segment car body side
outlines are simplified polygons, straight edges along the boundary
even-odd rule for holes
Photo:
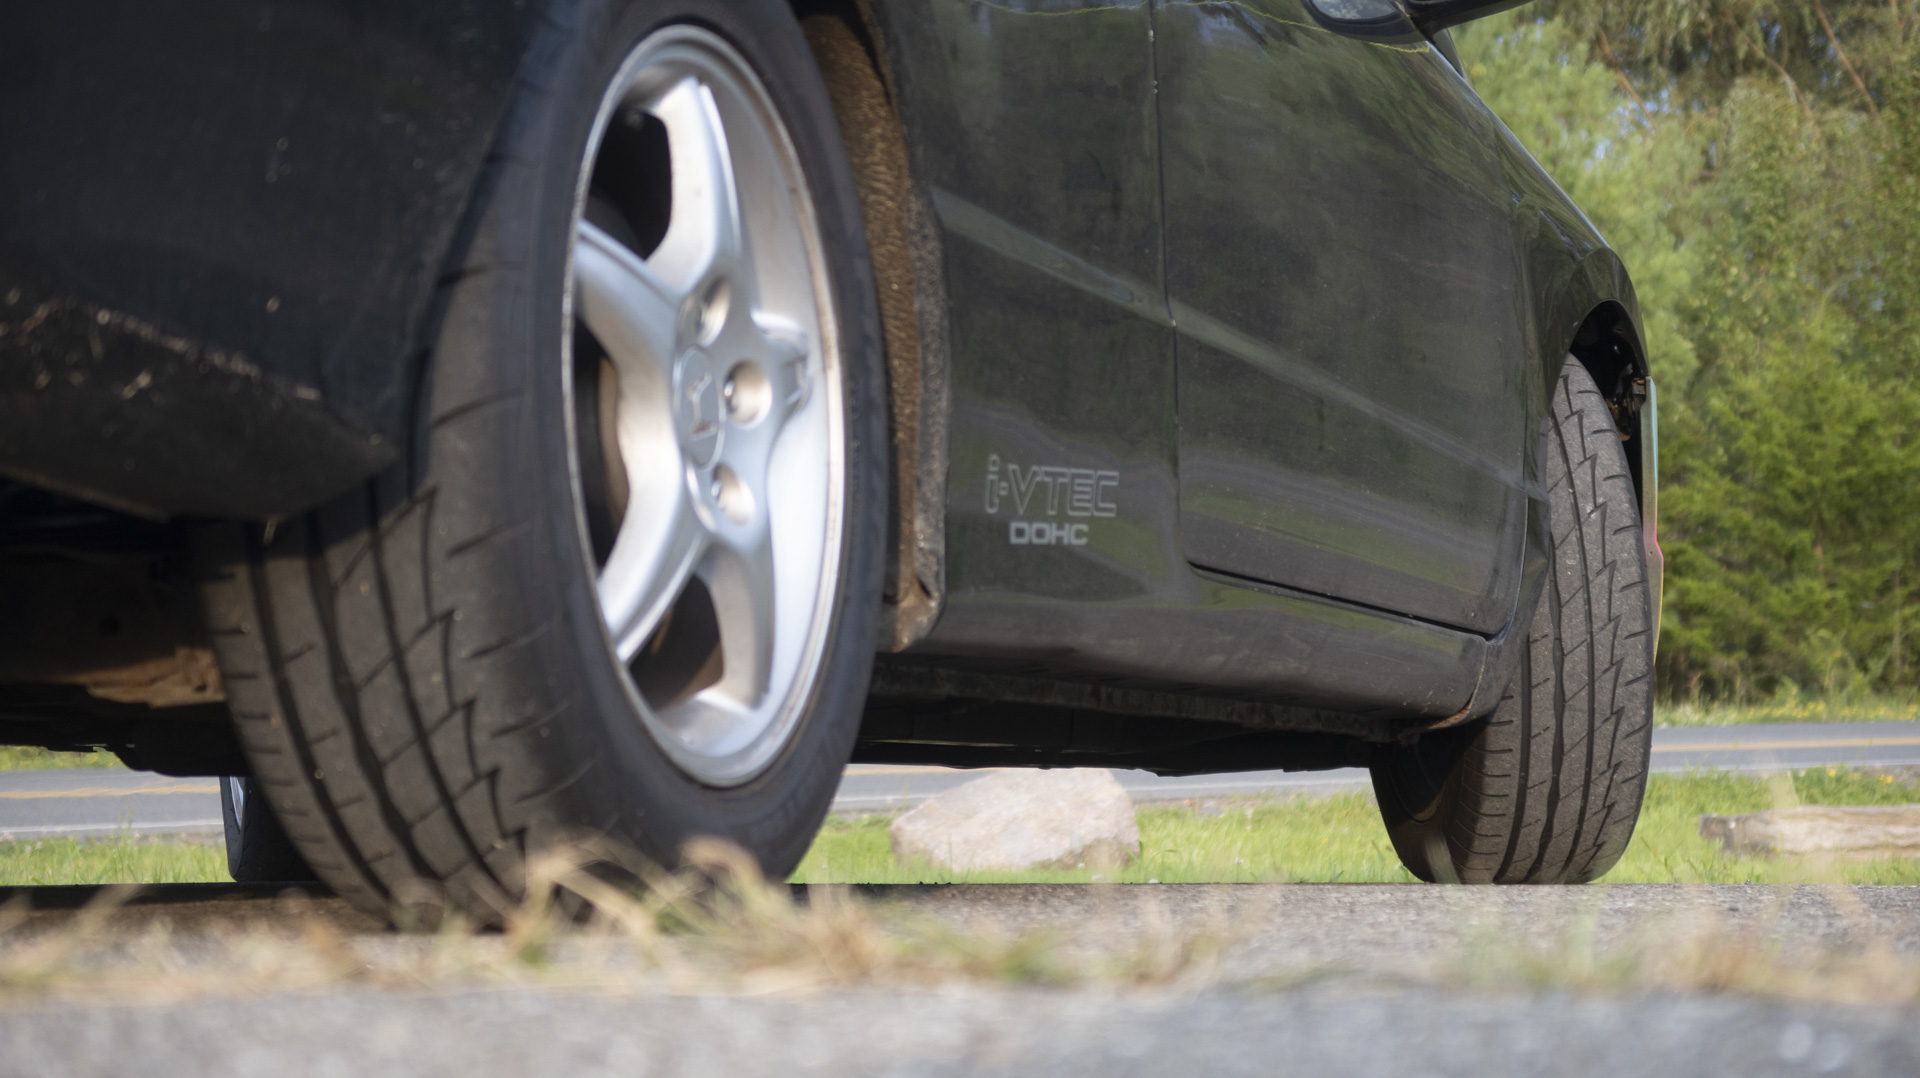
[[[1486,711],[1507,683],[1515,613],[1538,592],[1544,520],[1534,443],[1560,363],[1577,353],[1621,404],[1623,431],[1638,440],[1637,401],[1646,372],[1626,270],[1587,220],[1433,49],[1398,45],[1396,52],[1483,129],[1481,173],[1452,179],[1499,208],[1512,242],[1491,246],[1466,230],[1483,223],[1437,196],[1424,205],[1440,235],[1498,263],[1504,318],[1493,332],[1513,339],[1494,402],[1511,417],[1512,482],[1524,492],[1527,523],[1516,519],[1499,567],[1511,573],[1498,606],[1470,626],[1411,616],[1391,598],[1309,589],[1200,568],[1183,535],[1183,440],[1192,424],[1181,370],[1193,339],[1237,336],[1167,280],[1174,238],[1153,236],[1146,223],[1167,214],[1170,19],[1217,16],[1194,50],[1245,53],[1284,31],[1310,37],[1339,62],[1378,46],[1325,33],[1291,0],[1252,5],[948,4],[933,0],[896,0],[874,7],[918,181],[940,223],[952,359],[944,607],[940,622],[909,653],[1024,676],[1071,678],[1443,722]],[[1310,412],[1316,388],[1366,408],[1394,395],[1392,357],[1372,367],[1373,384],[1308,371],[1321,384],[1294,391],[1293,412]],[[1003,489],[1027,483],[1035,499],[1079,482],[1113,493],[1116,519],[1091,502],[1079,514],[1049,498],[1046,511],[1022,514]],[[1386,221],[1356,215],[1339,221],[1348,245],[1387,263],[1403,255],[1405,237]],[[1394,346],[1410,361],[1439,327],[1403,324]]]
[[[1256,728],[1343,729],[1324,712],[1373,722],[1343,730],[1378,737],[1484,714],[1511,676],[1517,616],[1538,593],[1545,522],[1535,440],[1560,363],[1576,355],[1613,401],[1647,502],[1654,468],[1641,414],[1648,373],[1627,271],[1582,214],[1429,45],[1401,45],[1402,58],[1484,130],[1473,189],[1512,238],[1469,245],[1504,282],[1510,357],[1491,396],[1505,417],[1517,509],[1501,522],[1485,607],[1441,618],[1386,591],[1312,586],[1194,564],[1182,446],[1202,418],[1180,409],[1194,342],[1266,355],[1169,283],[1165,165],[1169,21],[1190,17],[1188,48],[1243,50],[1276,34],[1326,35],[1316,49],[1377,48],[1327,34],[1295,0],[1199,4],[873,0],[871,4],[796,5],[798,14],[848,19],[883,74],[911,162],[917,302],[923,445],[901,467],[933,469],[934,511],[901,526],[902,553],[936,614],[895,635],[878,681],[903,697],[957,692],[929,670],[980,678],[971,692],[1006,699],[1041,685],[1099,686],[1069,705],[1152,716],[1176,697],[1205,698]],[[0,132],[13,147],[0,168],[0,473],[144,517],[274,520],[309,509],[378,474],[413,428],[434,284],[457,247],[473,187],[548,3],[328,0],[274,4],[89,2],[18,12],[0,53]],[[1309,412],[1317,395],[1426,422],[1383,381],[1357,383],[1312,367],[1276,421]],[[1389,259],[1405,244],[1390,219],[1343,218],[1347,246]],[[904,735],[872,758],[933,758]],[[1409,357],[1421,350],[1418,325],[1398,326]],[[1447,201],[1427,207],[1446,227]]]

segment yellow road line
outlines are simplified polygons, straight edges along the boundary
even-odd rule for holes
[[[190,783],[159,786],[127,788],[101,787],[84,787],[65,790],[23,791],[0,791],[0,799],[41,799],[111,797],[158,794],[215,793],[219,790],[218,783]]]
[[[1794,741],[1788,740],[1760,741],[1707,742],[1673,745],[1654,745],[1653,752],[1720,751],[1742,751],[1788,749],[1920,745],[1920,737],[1897,738],[1859,738]]]

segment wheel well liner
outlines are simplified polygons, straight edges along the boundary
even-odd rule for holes
[[[897,97],[878,28],[867,5],[849,0],[796,0],[790,5],[799,19],[831,98],[858,189],[875,280],[888,371],[893,512],[889,521],[889,553],[880,646],[884,651],[901,651],[927,635],[939,614],[944,593],[944,505],[947,464],[948,360],[945,296],[939,230],[930,201],[912,179],[905,130],[895,104]]]
[[[1579,360],[1604,395],[1626,447],[1635,490],[1644,511],[1647,507],[1646,465],[1651,462],[1641,418],[1649,399],[1649,369],[1639,333],[1624,305],[1610,300],[1593,307],[1577,328],[1566,351]]]

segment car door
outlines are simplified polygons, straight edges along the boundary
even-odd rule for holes
[[[1295,0],[1155,1],[1168,287],[1177,332],[1180,534],[1186,556],[1199,567],[1353,601],[1483,633],[1497,632],[1512,616],[1526,508],[1524,480],[1527,323],[1492,118],[1444,58],[1410,32],[1388,42],[1339,34]]]

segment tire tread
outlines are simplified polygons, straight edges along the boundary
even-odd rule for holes
[[[1651,624],[1635,492],[1607,405],[1578,361],[1570,357],[1551,401],[1545,459],[1552,542],[1547,578],[1513,683],[1490,718],[1462,732],[1457,760],[1424,813],[1412,803],[1393,762],[1375,768],[1375,783],[1401,858],[1421,878],[1504,883],[1586,882],[1615,864],[1630,838],[1644,790],[1650,744]],[[1433,864],[1435,837],[1443,841],[1448,865]]]

